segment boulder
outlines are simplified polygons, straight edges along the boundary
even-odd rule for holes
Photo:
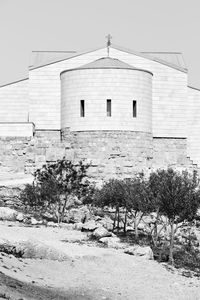
[[[125,247],[124,244],[120,243],[120,239],[118,237],[114,237],[110,236],[112,237],[104,237],[100,239],[99,238],[99,242],[104,244],[105,245],[109,248],[121,249]]]
[[[0,189],[0,197],[4,207],[4,203],[8,208],[8,206],[12,206],[13,208],[17,208],[17,209],[22,206],[22,204],[20,200],[19,201],[21,190],[23,189],[22,185],[21,187],[11,186],[1,186]]]
[[[73,208],[67,211],[65,215],[64,221],[68,223],[78,223],[87,221],[89,219],[90,213],[87,207],[81,207],[79,208]]]
[[[138,230],[145,230],[145,225],[143,223],[139,223],[138,226]]]
[[[16,220],[20,222],[24,222],[23,221],[25,217],[23,213],[19,212],[16,217]]]
[[[78,222],[78,223],[73,224],[73,229],[78,230],[82,230],[84,224],[82,222]]]
[[[79,198],[78,200],[78,197],[74,195],[70,195],[69,197],[68,195],[66,209],[69,209],[75,206],[79,206],[83,203],[82,202]]]
[[[150,216],[151,215],[146,215],[148,216],[144,216],[143,219],[147,225],[148,223],[149,225],[155,222],[155,218]]]
[[[96,224],[94,220],[91,220],[83,224],[82,229],[84,231],[93,231],[101,225]]]
[[[23,219],[23,223],[27,224],[28,225],[32,224],[31,223],[31,218],[28,216],[27,216]]]
[[[9,254],[14,254],[15,248],[14,246],[10,241],[3,239],[0,238],[0,252],[3,252]]]
[[[8,207],[0,207],[0,220],[1,220],[15,221],[16,219],[17,214],[18,216],[18,212],[16,210],[12,209],[11,209]]]
[[[146,259],[153,260],[154,258],[152,249],[149,246],[143,247],[138,246],[135,250],[135,255],[140,256],[142,256],[146,258]]]
[[[37,259],[41,259],[56,260],[61,261],[68,260],[70,259],[68,255],[67,255],[63,252],[51,246],[49,246],[38,241],[32,240],[28,240],[26,241],[22,241],[18,243],[17,242],[13,248],[14,254],[15,255],[20,256],[24,258]]]
[[[73,230],[74,228],[74,224],[60,223],[59,222],[59,227],[67,230]]]
[[[130,225],[129,224],[126,228],[127,232],[129,231],[133,231],[134,229],[134,227]]]
[[[31,217],[31,225],[37,225],[38,223],[38,222],[35,218]]]
[[[50,213],[48,212],[44,212],[46,213],[41,214],[42,218],[43,218],[49,222],[54,221],[55,221],[55,217]]]
[[[101,223],[100,224],[108,230],[112,231],[113,229],[113,221],[110,217],[106,216],[97,222]]]
[[[58,223],[50,222],[49,223],[48,221],[47,226],[52,227],[58,227],[60,225]]]
[[[124,253],[131,255],[141,256],[145,258],[146,259],[153,260],[154,258],[152,249],[148,246],[143,247],[139,246],[132,246],[134,247],[129,247],[124,250]]]
[[[97,238],[95,239],[100,239],[104,237],[110,237],[112,235],[108,230],[101,226],[94,230],[93,235],[93,237]]]
[[[38,223],[36,224],[41,225],[45,225],[45,222],[42,220],[36,222]]]
[[[131,246],[127,248],[124,250],[124,253],[131,255],[135,255],[135,250],[137,246]]]

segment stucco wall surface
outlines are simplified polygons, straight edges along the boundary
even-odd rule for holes
[[[102,57],[107,56],[106,49],[101,49],[96,51],[88,53],[84,55],[80,55],[63,61],[48,65],[43,67],[30,70],[29,75],[29,82],[30,112],[30,121],[34,122],[36,126],[36,129],[48,129],[48,130],[61,128],[60,106],[61,98],[61,94],[60,73],[65,70],[78,67]]]
[[[187,99],[187,74],[178,70],[172,68],[163,64],[129,53],[112,48],[110,50],[110,56],[121,60],[137,68],[147,69],[153,73],[153,111],[152,109],[153,135],[155,137],[186,137],[186,114],[187,108],[186,104],[185,99]]]
[[[7,123],[1,123],[0,121],[0,136],[3,137],[29,137],[33,136],[34,128],[34,124],[32,123],[18,123],[20,122],[14,123],[15,122]]]
[[[70,127],[71,131],[96,130],[126,130],[152,132],[152,75],[146,72],[134,70],[120,69],[88,69],[84,70],[77,70],[65,72],[61,75],[61,128]],[[80,102],[81,98],[85,103],[85,117],[80,117]],[[107,99],[111,99],[111,116],[107,116]],[[133,100],[137,100],[137,116],[133,118]]]
[[[28,122],[29,114],[29,108],[28,87],[28,78],[27,80],[23,80],[18,82],[0,87],[0,122]]]
[[[152,95],[153,136],[158,137],[186,137],[186,104],[185,99],[187,99],[187,74],[178,70],[143,57],[115,49],[111,47],[110,52],[110,57],[116,58],[129,64],[136,68],[140,68],[148,70],[153,73],[153,97]],[[30,83],[30,121],[35,123],[37,129],[60,129],[60,73],[64,70],[81,67],[81,66],[103,57],[107,56],[107,48],[98,50],[43,67],[32,70],[29,71]]]
[[[198,164],[200,167],[200,91],[192,88],[188,87],[188,91],[187,112],[187,124],[188,128],[187,133],[188,142],[187,147],[187,152],[188,156],[192,159],[194,163]]]

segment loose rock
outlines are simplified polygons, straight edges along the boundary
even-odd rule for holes
[[[65,216],[64,221],[68,223],[76,223],[85,222],[89,219],[90,213],[87,207],[83,206],[83,207],[76,208],[72,208],[66,212]]]
[[[38,241],[31,240],[27,240],[27,241],[17,243],[15,246],[15,252],[17,253],[21,253],[21,256],[24,258],[34,258],[45,259],[62,261],[70,259],[68,258],[70,257],[63,252],[53,248]]]
[[[107,216],[106,216],[97,222],[101,223],[100,224],[108,230],[110,231],[113,230],[113,222],[111,218]]]
[[[47,226],[54,227],[58,227],[58,224],[53,222],[49,222],[48,221]]]
[[[117,237],[104,237],[100,239],[99,238],[99,242],[103,243],[104,244],[108,247],[110,248],[121,249],[125,247],[126,246],[122,243],[120,243],[120,239]]]
[[[124,253],[131,255],[141,256],[147,259],[152,260],[154,259],[153,253],[152,249],[148,246],[144,247],[136,246],[132,246],[134,247],[129,247],[124,250]]]
[[[83,224],[82,230],[89,231],[93,231],[101,225],[96,224],[94,220],[90,220],[92,221],[89,221]]]
[[[31,225],[37,225],[38,223],[38,222],[35,218],[31,217]]]
[[[8,207],[0,207],[0,220],[15,221],[16,219],[17,214],[18,216],[18,212],[16,211],[17,210],[11,209]]]
[[[81,222],[77,223],[76,222],[73,226],[73,229],[78,230],[82,230],[84,224]]]
[[[94,230],[93,235],[95,238],[100,239],[104,237],[110,237],[112,235],[108,230],[103,227],[98,227],[98,228]]]
[[[16,217],[16,220],[20,222],[22,222],[24,219],[24,214],[20,212],[19,212]]]

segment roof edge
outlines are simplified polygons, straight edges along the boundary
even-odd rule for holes
[[[160,63],[169,67],[185,73],[188,73],[188,69],[186,68],[182,68],[175,65],[167,62],[163,60],[151,57],[146,54],[143,54],[146,52],[139,52],[135,51],[113,44],[112,43],[111,47],[117,50],[122,51],[127,53],[136,55],[147,59],[153,61]],[[64,59],[57,60],[53,62],[48,63],[37,67],[33,67],[29,66],[29,70],[33,70],[44,67],[45,66],[52,65],[52,64],[67,60],[73,58],[89,53],[95,51],[106,48],[105,45],[102,47],[95,48],[88,50],[86,50],[81,52],[77,52],[75,51],[76,54]],[[53,50],[52,52],[54,52]]]
[[[95,48],[91,50],[92,49],[88,50],[87,50],[80,52],[75,51],[75,55],[73,55],[70,57],[63,59],[57,60],[53,62],[48,63],[37,67],[33,67],[33,69],[30,65],[29,67],[29,70],[33,70],[41,68],[45,66],[51,65],[56,63],[60,62],[73,58],[86,54],[90,53],[91,52],[106,48],[105,46],[101,47],[103,46],[96,48]]]
[[[153,76],[153,73],[150,71],[144,69],[136,68],[131,68],[115,67],[104,67],[88,68],[90,67],[86,68],[81,68],[81,67],[79,68],[69,69],[65,70],[60,73],[60,76],[64,73],[72,71],[85,70],[89,70],[104,69],[115,69],[113,70],[118,69],[123,70],[138,71],[144,72],[148,73]]]
[[[169,54],[182,54],[182,52],[178,51],[143,51],[140,53],[147,53],[145,54],[151,53],[155,53],[159,54],[160,53],[164,54],[168,53]]]
[[[163,60],[155,58],[153,58],[145,54],[143,53],[145,52],[138,52],[125,48],[119,46],[114,44],[112,44],[111,48],[113,48],[120,51],[126,52],[130,54],[134,54],[134,55],[142,57],[150,60],[153,61],[157,62],[172,68],[180,71],[186,73],[188,72],[188,69],[186,68],[182,68],[175,65],[167,62]]]
[[[64,51],[58,50],[33,50],[32,49],[31,54],[36,53],[57,53],[68,54],[72,54],[72,55],[76,53],[78,53],[74,50],[67,50],[69,51],[65,50],[66,51],[62,50]],[[46,65],[47,64],[54,63],[54,61],[51,62],[50,60],[48,63],[45,63],[41,65],[38,65],[34,67],[34,66],[35,65],[30,63],[28,67],[30,70],[30,68],[34,69],[32,68],[37,68],[41,66],[41,67]]]
[[[9,85],[16,84],[22,81],[28,80],[29,78],[30,77],[25,77],[27,78],[20,79],[16,81],[10,82],[6,84],[1,85],[0,88],[5,87]]]
[[[74,50],[62,50],[64,51],[60,50],[33,50],[30,52],[42,52],[42,53],[46,52],[51,53],[56,53],[54,52],[59,53],[76,53],[76,51]]]
[[[200,88],[193,87],[188,85],[187,87],[195,90],[200,91]]]

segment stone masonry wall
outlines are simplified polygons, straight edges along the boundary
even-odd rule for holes
[[[107,179],[111,177],[119,177],[117,178],[132,177],[137,172],[142,170],[147,171],[151,164],[152,150],[152,136],[150,133],[125,131],[93,131],[89,132],[71,132],[71,146],[74,151],[74,160],[87,160],[92,166],[89,171],[89,175],[94,178],[101,179]]]
[[[65,147],[60,141],[60,131],[50,132],[37,132],[33,138],[29,137],[0,137],[0,180],[11,178],[13,178],[14,173],[18,178],[24,175],[33,173],[35,169],[40,167],[47,162],[54,161],[64,156],[65,154]]]
[[[37,132],[33,138],[0,138],[0,180],[11,177],[24,176],[33,173],[36,168],[40,168],[44,163],[54,162],[58,159],[65,157],[76,162],[80,160],[84,160],[92,164],[87,175],[96,181],[105,180],[111,177],[128,178],[140,171],[149,172],[153,169],[161,168],[165,168],[169,166],[184,169],[192,169],[197,168],[186,155],[186,139],[153,138],[151,134],[142,132],[106,131],[71,132],[67,129],[61,132],[59,131]]]
[[[164,168],[170,167],[182,170],[192,170],[197,169],[197,165],[193,163],[193,162],[187,154],[187,139],[185,138],[153,138],[153,152],[152,167],[153,169]]]

